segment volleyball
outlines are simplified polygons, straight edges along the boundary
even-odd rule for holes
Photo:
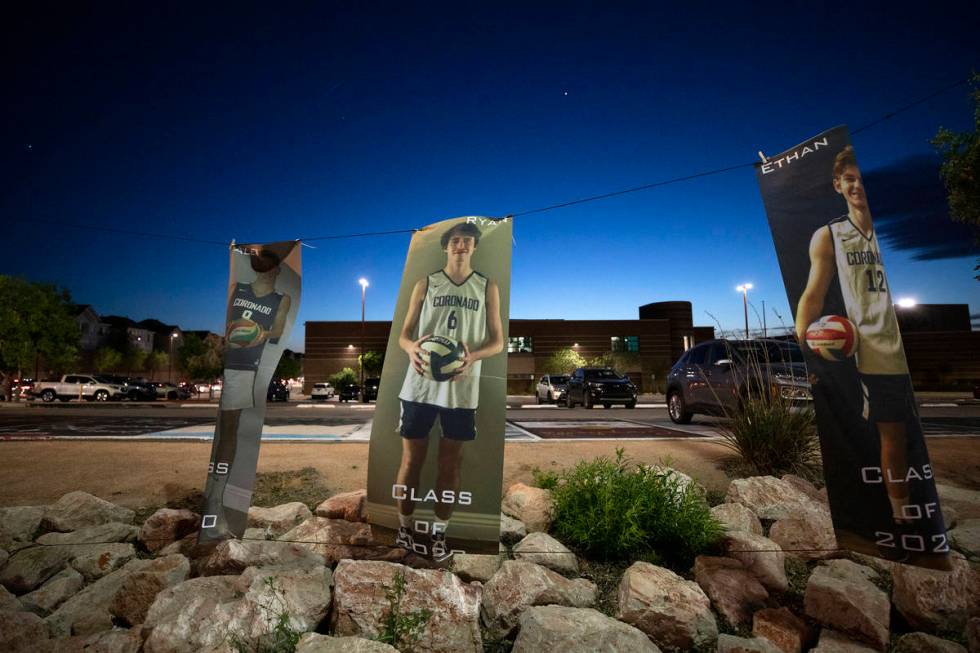
[[[252,345],[260,336],[262,331],[260,326],[251,320],[243,318],[232,322],[228,325],[227,336],[228,343],[233,347],[247,347]]]
[[[829,361],[841,361],[853,355],[857,351],[858,335],[855,325],[845,317],[834,315],[826,315],[811,324],[807,329],[805,337],[807,346],[822,358]]]
[[[448,381],[458,374],[459,368],[463,366],[463,358],[465,354],[465,350],[462,344],[451,338],[439,335],[430,335],[419,344],[422,350],[423,372],[425,377],[438,382]]]

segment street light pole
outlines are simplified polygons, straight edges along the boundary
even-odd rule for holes
[[[750,283],[746,283],[736,287],[736,290],[743,293],[744,324],[745,328],[745,337],[748,341],[749,337],[748,317],[747,310],[747,291],[754,286]]]
[[[363,277],[359,279],[359,283],[362,289],[362,305],[361,328],[359,354],[359,369],[360,397],[363,404],[365,396],[364,381],[364,350],[365,328],[365,317],[366,289],[370,283]]]
[[[168,382],[172,383],[172,372],[175,340],[177,336],[177,332],[173,332],[170,336],[170,343],[168,361]]]

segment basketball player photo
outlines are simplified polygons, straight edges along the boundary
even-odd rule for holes
[[[261,425],[256,429],[253,424],[242,429],[242,411],[258,409],[263,414],[271,372],[278,363],[288,319],[295,316],[291,294],[278,286],[277,282],[283,269],[283,253],[280,246],[238,246],[232,255],[246,260],[253,277],[250,281],[236,281],[230,291],[226,320],[223,380],[215,435],[209,464],[206,496],[205,519],[202,523],[202,538],[219,540],[242,534],[246,526],[254,473],[243,476],[250,481],[238,486],[230,480],[241,442],[247,442],[248,448],[257,454]]]
[[[794,311],[794,331],[805,355],[811,383],[830,506],[839,547],[930,568],[947,568],[949,546],[922,431],[889,284],[861,172],[844,126],[827,131],[766,161],[756,168],[790,304]]]
[[[386,479],[378,473],[374,457],[369,468],[369,493],[372,485],[386,488],[396,511],[382,522],[395,526],[394,545],[443,562],[468,541],[479,538],[472,527],[481,518],[470,514],[456,517],[459,510],[468,510],[492,497],[499,507],[500,485],[487,487],[479,478],[496,479],[493,468],[501,465],[506,383],[505,374],[486,374],[484,363],[506,364],[504,349],[506,334],[500,284],[484,265],[500,266],[501,245],[507,249],[505,258],[509,264],[510,224],[486,218],[469,218],[438,223],[422,239],[412,243],[420,256],[425,250],[430,267],[403,280],[407,292],[403,320],[393,322],[389,350],[397,353],[386,355],[378,406],[395,404],[391,423],[375,423],[372,433],[372,452],[384,440],[389,460],[397,455],[397,465],[387,465]],[[486,399],[496,403],[491,410],[501,413],[488,428]],[[483,516],[487,532],[500,511]],[[399,446],[395,450],[392,436],[397,436]],[[386,379],[389,365],[397,366]],[[500,532],[493,534],[494,548]],[[492,246],[485,247],[489,233]],[[369,517],[373,498],[369,496]],[[388,377],[398,384],[388,385]]]

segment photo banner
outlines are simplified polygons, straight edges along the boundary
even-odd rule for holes
[[[949,569],[949,544],[880,249],[862,179],[846,126],[826,131],[755,166],[799,342],[804,353],[811,382],[825,478],[837,542],[841,548],[928,568]]]
[[[386,352],[370,439],[367,504],[368,521],[375,526],[375,537],[441,562],[457,553],[498,553],[506,403],[506,377],[512,241],[512,220],[472,216],[442,221],[415,231],[410,244]]]
[[[230,274],[224,340],[224,368],[221,394],[205,489],[205,502],[198,542],[203,543],[242,537],[246,528],[248,511],[255,482],[260,441],[263,427],[268,389],[294,325],[300,302],[301,280],[301,248],[298,240],[262,244],[232,245],[230,251]]]

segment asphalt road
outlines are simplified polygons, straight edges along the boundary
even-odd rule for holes
[[[0,440],[63,438],[180,438],[201,439],[209,436],[215,421],[218,404],[202,402],[158,402],[113,404],[61,403],[49,404],[31,403],[0,404]],[[508,438],[525,439],[520,433],[526,428],[533,430],[540,426],[553,437],[578,431],[587,435],[595,430],[611,429],[604,439],[620,437],[703,437],[711,435],[719,420],[697,416],[690,427],[679,427],[670,422],[663,404],[654,399],[631,410],[621,407],[571,410],[552,406],[538,406],[524,398],[510,397],[508,401]],[[364,440],[374,411],[373,404],[340,404],[334,401],[319,405],[301,400],[283,404],[269,404],[266,415],[267,432],[287,441],[295,433],[320,434],[313,439],[335,440]],[[920,402],[920,412],[926,437],[980,436],[980,403],[958,403],[931,400]]]

